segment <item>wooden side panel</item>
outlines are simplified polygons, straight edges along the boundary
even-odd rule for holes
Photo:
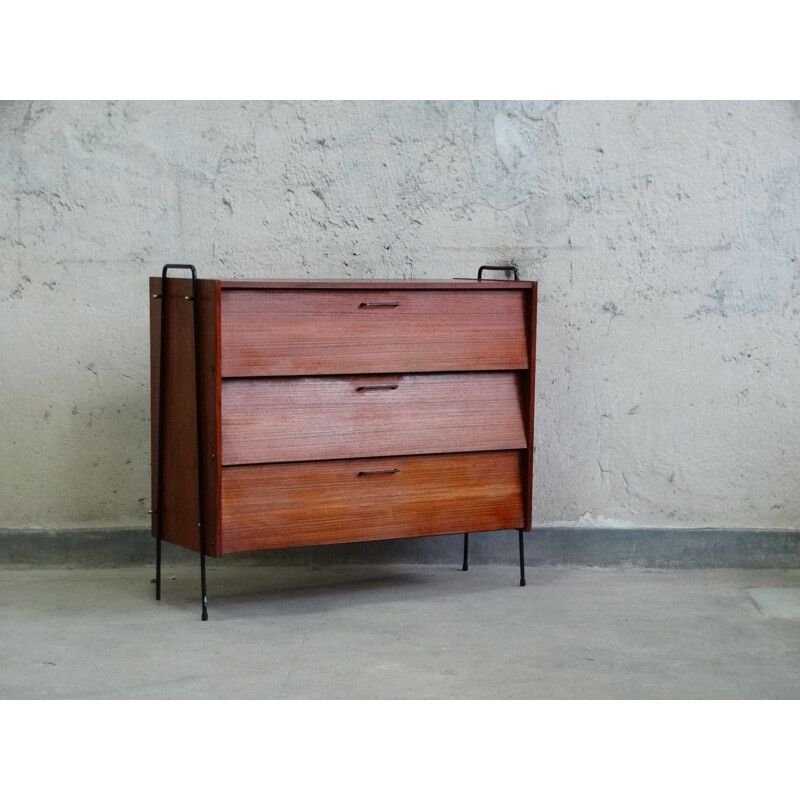
[[[325,290],[223,290],[221,298],[221,352],[223,377],[274,376],[400,372],[511,370],[528,369],[527,337],[524,323],[526,291],[471,290],[467,291],[427,290],[362,290],[347,291]]]
[[[164,466],[162,507],[158,508],[158,469],[159,383],[161,332],[161,305],[166,299],[153,296],[161,294],[161,278],[150,278],[151,374],[151,481],[154,537],[159,513],[161,518],[163,540],[199,551],[199,511],[193,309],[194,303],[184,298],[191,295],[191,280],[169,277],[168,282],[168,326],[166,342],[167,365],[164,392]],[[218,427],[216,423],[220,398],[218,369],[217,303],[218,289],[214,281],[198,281],[200,324],[201,395],[206,533],[206,553],[213,556],[220,555],[221,544],[217,537],[219,501]]]
[[[536,361],[536,343],[538,299],[538,284],[534,283],[527,293],[528,299],[526,314],[529,354],[529,369],[523,373],[524,385],[524,394],[526,438],[526,454],[525,479],[523,495],[524,499],[525,517],[524,530],[531,531],[533,522],[533,492],[535,443],[534,438],[536,381],[535,383]]]
[[[222,447],[223,465],[416,454],[521,449],[526,447],[520,373],[506,372],[393,375],[366,375],[345,377],[237,379],[222,381]]]
[[[221,556],[222,546],[219,537],[219,524],[221,505],[220,483],[221,471],[221,435],[220,416],[221,402],[220,349],[220,290],[218,281],[201,281],[197,285],[198,289],[200,318],[201,388],[203,400],[202,405],[204,460],[206,536],[206,554],[216,557]]]
[[[524,522],[521,459],[519,450],[489,453],[399,457],[391,458],[231,467],[222,469],[222,528],[225,552],[478,531],[521,528]]]

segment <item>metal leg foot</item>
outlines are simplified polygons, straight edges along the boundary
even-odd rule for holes
[[[520,563],[520,586],[525,586],[526,584],[525,574],[524,553],[523,530],[519,528],[519,541]]]
[[[206,580],[205,553],[201,550],[201,581],[202,603],[202,612],[201,619],[206,622],[208,618],[208,609],[207,611],[208,604]]]
[[[462,571],[468,571],[468,558],[469,538],[469,534],[464,534],[464,539],[463,560]]]
[[[156,567],[156,577],[155,581],[156,587],[156,600],[161,600],[161,540],[159,537],[157,540]]]

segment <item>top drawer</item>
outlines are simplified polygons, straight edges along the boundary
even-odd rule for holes
[[[512,370],[528,368],[525,290],[504,291],[343,289],[339,290],[223,289],[221,296],[221,373],[223,377],[404,372],[492,370]]]

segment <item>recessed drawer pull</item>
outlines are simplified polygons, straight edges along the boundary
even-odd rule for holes
[[[359,471],[358,476],[366,476],[386,474],[394,474],[400,471],[397,467],[393,469],[383,470],[363,471]]]
[[[398,388],[398,384],[387,384],[385,385],[366,385],[357,387],[356,391],[368,391],[389,390],[393,390]]]
[[[397,307],[401,305],[401,302],[362,302],[359,307]]]

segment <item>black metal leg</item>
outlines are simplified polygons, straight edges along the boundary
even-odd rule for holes
[[[162,299],[161,313],[160,350],[158,400],[157,482],[157,494],[153,513],[156,514],[156,599],[161,600],[161,572],[163,528],[162,524],[163,492],[164,440],[165,398],[165,383],[167,350],[166,345],[167,317],[167,301],[166,266],[162,275],[161,294],[154,297]]]
[[[520,586],[526,586],[525,572],[524,555],[523,530],[519,529],[519,541],[520,563]]]
[[[204,479],[203,458],[200,356],[199,327],[199,302],[197,296],[197,278],[195,268],[191,265],[170,264],[164,266],[162,274],[161,299],[162,299],[159,389],[159,417],[157,467],[158,484],[157,488],[156,519],[157,548],[156,561],[156,599],[160,600],[161,588],[161,556],[162,534],[163,476],[164,448],[163,444],[165,379],[166,372],[167,292],[167,272],[174,269],[191,270],[192,295],[184,299],[194,302],[193,315],[196,399],[197,460],[198,466],[198,519],[201,578],[202,610],[201,619],[205,622],[208,618],[208,604],[206,578],[205,553]]]
[[[208,621],[208,602],[206,580],[205,549],[205,540],[203,523],[199,524],[200,532],[200,542],[201,546],[200,555],[201,577],[202,610],[201,615],[202,621]]]
[[[196,395],[196,428],[198,479],[198,518],[201,576],[201,584],[202,606],[201,619],[205,622],[208,618],[208,603],[206,581],[205,552],[204,475],[203,459],[204,455],[202,433],[202,399],[200,353],[199,312],[199,302],[197,292],[197,279],[194,267],[187,266],[192,272],[192,295],[190,299],[194,302],[193,311],[195,372]]]
[[[468,571],[468,560],[469,538],[469,533],[464,534],[464,539],[463,560],[462,571]]]
[[[156,600],[161,600],[161,539],[159,535],[157,539],[156,566]]]

